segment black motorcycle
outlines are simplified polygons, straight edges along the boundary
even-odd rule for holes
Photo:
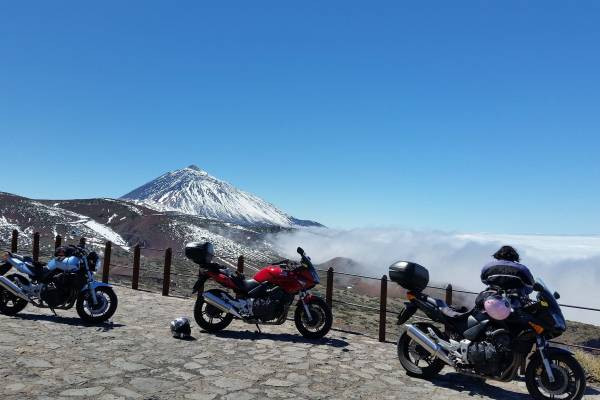
[[[543,281],[538,280],[532,288],[538,294],[535,301],[518,294],[517,288],[525,284],[517,276],[499,275],[488,277],[492,301],[504,302],[508,308],[506,314],[493,319],[489,308],[476,306],[471,310],[457,310],[447,305],[444,301],[428,296],[422,292],[428,284],[429,276],[427,269],[413,262],[399,262],[392,265],[389,272],[390,279],[408,290],[406,303],[398,318],[399,325],[405,325],[397,347],[400,363],[409,374],[417,377],[430,378],[437,375],[447,364],[460,373],[505,382],[513,380],[525,368],[525,382],[530,395],[536,399],[552,399],[575,400],[581,399],[586,387],[585,374],[581,366],[569,351],[549,345],[548,341],[566,332],[566,321],[556,300],[560,297],[558,293],[551,291]],[[419,310],[433,321],[405,324]]]
[[[96,323],[107,321],[115,312],[118,304],[117,297],[110,285],[94,280],[94,272],[99,264],[99,256],[94,252],[88,252],[85,247],[70,246],[56,250],[55,257],[47,264],[35,262],[32,258],[11,253],[5,253],[4,262],[0,267],[0,313],[7,315],[14,315],[22,311],[30,303],[39,308],[48,308],[55,314],[57,309],[69,309],[75,306],[78,314],[85,322]],[[5,276],[13,267],[20,273]]]

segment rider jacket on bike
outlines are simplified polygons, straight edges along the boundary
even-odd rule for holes
[[[477,305],[483,304],[483,301],[492,293],[496,292],[497,288],[488,281],[488,277],[501,275],[503,276],[520,278],[519,279],[523,283],[511,288],[511,292],[519,299],[527,298],[529,294],[533,291],[533,287],[535,280],[528,267],[520,263],[520,257],[517,251],[512,246],[502,246],[493,256],[495,260],[485,265],[482,270],[481,275],[481,279],[484,284],[491,286],[479,295],[476,301]]]

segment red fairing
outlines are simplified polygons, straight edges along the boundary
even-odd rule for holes
[[[260,283],[265,282],[272,282],[276,279],[281,279],[284,272],[281,268],[277,266],[272,266],[270,265],[258,271],[254,276],[253,279]]]
[[[301,270],[291,271],[284,270],[278,266],[274,266],[270,265],[257,272],[253,278],[255,280],[260,283],[265,282],[269,282],[278,286],[279,286],[287,292],[293,294],[299,292],[300,290],[314,286],[314,281],[310,272],[304,269]]]

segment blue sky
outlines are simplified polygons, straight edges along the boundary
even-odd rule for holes
[[[5,165],[0,170],[0,190],[38,198],[117,197],[165,172],[194,163],[213,174],[262,197],[294,215],[339,227],[395,225],[404,227],[508,233],[600,233],[600,54],[599,3],[595,1],[413,2],[218,2],[115,1],[95,2],[5,2],[0,2],[0,135]]]

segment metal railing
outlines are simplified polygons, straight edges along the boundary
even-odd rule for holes
[[[386,334],[387,314],[400,314],[387,308],[387,276],[383,274],[381,278],[337,271],[331,267],[326,270],[316,268],[318,271],[326,274],[326,302],[331,306],[335,303],[366,310],[379,312],[379,341],[386,342]],[[171,248],[163,249],[139,246],[139,244],[133,247],[133,255],[132,266],[111,262],[112,252],[112,243],[108,240],[104,246],[104,252],[102,272],[102,281],[108,283],[110,275],[111,267],[116,268],[131,270],[131,288],[139,291],[139,283],[141,267],[141,250],[165,254],[162,268],[162,296],[170,296],[171,277],[178,276],[196,279],[197,275],[178,273],[171,271],[173,252]],[[367,280],[379,281],[380,285],[379,307],[376,307],[348,302],[333,298],[333,291],[334,275],[352,277]],[[19,233],[15,229],[9,242],[0,239],[0,250],[13,252],[24,251],[31,251],[33,260],[37,262],[41,254],[52,258],[52,252],[45,249],[40,250],[40,236],[37,232],[33,234],[32,249],[26,249],[18,246]],[[238,257],[218,256],[214,258],[243,274],[245,267],[258,271],[260,266],[249,261],[242,255]],[[460,289],[454,289],[450,283],[444,287],[432,285],[427,286],[428,289],[445,291],[445,300],[448,305],[452,305],[454,293],[478,295],[478,292]],[[589,351],[600,352],[600,348],[596,347],[573,344],[554,341],[552,343]],[[600,308],[566,304],[559,304],[563,307],[596,312],[600,312]],[[59,235],[54,238],[54,248],[59,247],[64,239]],[[416,315],[412,318],[428,320],[427,318]],[[81,237],[79,244],[86,244],[86,239]]]

